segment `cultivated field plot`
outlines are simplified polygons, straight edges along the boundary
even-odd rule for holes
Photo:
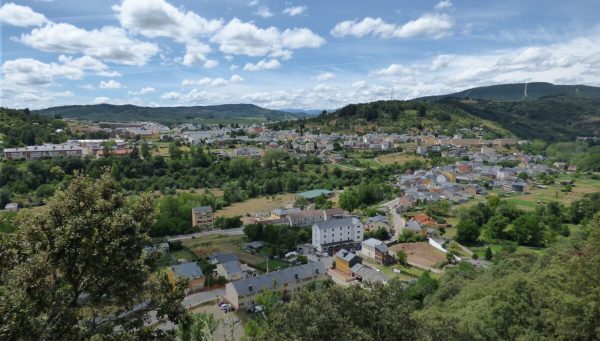
[[[291,194],[281,194],[274,197],[262,197],[249,199],[242,202],[236,203],[233,204],[215,212],[215,216],[223,216],[227,217],[238,216],[244,216],[249,213],[251,215],[262,211],[269,212],[274,209],[282,206],[292,201],[293,195]]]
[[[427,242],[418,242],[416,243],[402,243],[391,246],[390,248],[394,253],[400,250],[404,250],[407,256],[407,262],[433,268],[437,263],[446,260],[446,255],[442,252],[432,246]]]
[[[534,209],[538,202],[545,203],[552,201],[556,201],[567,205],[574,201],[582,198],[586,194],[596,192],[600,192],[600,180],[598,180],[587,178],[575,178],[575,184],[570,192],[562,192],[563,186],[559,184],[550,185],[545,188],[534,188],[530,190],[528,194],[522,195],[517,195],[504,199],[515,204],[518,208],[525,209]],[[558,182],[563,179],[559,179]]]
[[[240,259],[240,261],[254,267],[266,261],[266,258],[259,255],[249,253],[241,250],[247,242],[244,235],[235,236],[213,235],[184,241],[184,245],[199,257],[205,257],[214,253],[236,253]]]
[[[383,165],[388,165],[396,163],[400,164],[407,163],[405,162],[416,160],[425,161],[425,159],[424,158],[420,156],[403,153],[397,153],[393,154],[385,155],[375,158],[375,161]]]

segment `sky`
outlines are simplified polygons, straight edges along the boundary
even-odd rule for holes
[[[394,98],[402,100],[428,95],[444,94],[478,86],[508,83],[542,81],[560,84],[583,84],[600,86],[600,5],[597,0],[504,0],[370,1],[327,0],[270,1],[264,0],[102,0],[34,0],[9,2],[0,6],[1,40],[0,53],[2,73],[0,84],[0,106],[36,109],[61,105],[106,103],[151,106],[176,106],[251,103],[271,109],[334,109],[347,104]]]

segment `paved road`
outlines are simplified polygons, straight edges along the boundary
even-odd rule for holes
[[[397,213],[395,208],[398,204],[399,203],[399,199],[397,198],[381,205],[382,207],[386,207],[391,215],[392,215],[392,220],[396,232],[395,239],[397,239],[400,235],[406,223],[405,219],[399,214]]]
[[[183,305],[187,308],[194,307],[207,302],[217,299],[217,298],[225,295],[225,289],[221,288],[219,289],[215,289],[208,291],[201,292],[186,296],[183,301]]]
[[[232,236],[237,235],[243,235],[243,228],[235,228],[222,230],[219,229],[189,234],[181,235],[169,236],[167,241],[180,241],[190,239],[197,238],[214,235],[228,235]]]

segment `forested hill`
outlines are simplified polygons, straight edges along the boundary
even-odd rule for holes
[[[473,99],[445,96],[435,100],[387,101],[348,105],[334,112],[319,115],[315,117],[294,122],[278,123],[276,127],[299,127],[319,130],[323,132],[334,131],[349,131],[368,132],[373,131],[406,132],[411,130],[434,131],[443,134],[455,134],[463,127],[486,126],[490,138],[496,135],[513,135],[523,139],[541,139],[552,142],[573,140],[578,136],[595,136],[600,134],[600,95],[597,99],[592,96],[549,95],[525,100]],[[600,88],[586,87],[593,90]]]
[[[273,127],[277,129],[285,129],[289,128],[317,130],[323,133],[338,132],[355,132],[366,133],[375,131],[404,133],[410,131],[426,131],[449,135],[459,133],[461,128],[486,127],[487,137],[492,138],[512,135],[508,130],[504,129],[496,123],[480,118],[454,106],[441,103],[433,103],[409,101],[378,101],[373,103],[350,104],[333,112],[325,113],[310,118],[293,121],[274,123]]]
[[[36,113],[52,116],[59,115],[63,117],[82,120],[118,122],[129,121],[153,121],[168,124],[192,122],[201,124],[218,123],[240,123],[244,124],[301,118],[306,115],[301,113],[289,113],[281,111],[267,109],[251,104],[227,104],[210,106],[166,107],[141,107],[133,105],[122,105],[98,104],[96,105],[78,105],[54,107],[36,111]]]
[[[600,99],[600,87],[596,87],[583,85],[557,85],[549,83],[539,82],[527,83],[505,84],[473,88],[454,93],[434,96],[423,97],[414,99],[418,101],[436,101],[447,97],[465,99],[490,100],[499,100],[516,101],[536,99],[547,97],[560,96],[580,97],[596,99]]]

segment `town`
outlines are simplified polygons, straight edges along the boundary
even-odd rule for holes
[[[100,124],[72,121],[68,123],[74,132],[104,134],[104,139],[73,139],[61,144],[49,144],[4,149],[4,158],[14,162],[60,158],[76,158],[89,159],[134,157],[139,148],[147,150],[144,157],[173,157],[170,153],[200,146],[216,160],[248,159],[261,161],[268,153],[279,152],[297,160],[313,159],[346,172],[363,172],[368,169],[416,161],[416,167],[388,175],[385,185],[394,190],[383,200],[358,209],[343,203],[345,188],[315,188],[302,192],[278,195],[276,200],[247,199],[257,204],[235,203],[230,208],[210,205],[192,207],[190,212],[192,229],[188,233],[155,238],[155,244],[145,247],[146,254],[161,253],[160,263],[173,286],[180,282],[187,283],[186,296],[182,304],[189,310],[224,315],[237,314],[236,321],[246,321],[264,309],[256,297],[270,290],[280,292],[287,299],[302,287],[318,281],[330,281],[343,287],[356,286],[368,288],[375,284],[388,284],[392,279],[411,284],[426,274],[438,278],[448,269],[464,261],[477,268],[488,268],[492,263],[493,254],[489,247],[461,245],[457,237],[458,209],[496,197],[520,198],[537,191],[548,192],[548,178],[564,179],[553,186],[562,190],[573,185],[572,175],[577,173],[577,165],[551,161],[547,156],[522,151],[532,142],[513,138],[483,139],[485,128],[461,129],[462,135],[368,133],[364,134],[317,134],[292,130],[275,130],[264,124],[241,127],[178,125],[172,127],[150,122]],[[294,231],[295,240],[283,242],[275,235]],[[20,202],[5,203],[5,212],[19,211]],[[239,325],[233,328],[240,336],[243,332]],[[535,205],[546,203],[537,199]]]

